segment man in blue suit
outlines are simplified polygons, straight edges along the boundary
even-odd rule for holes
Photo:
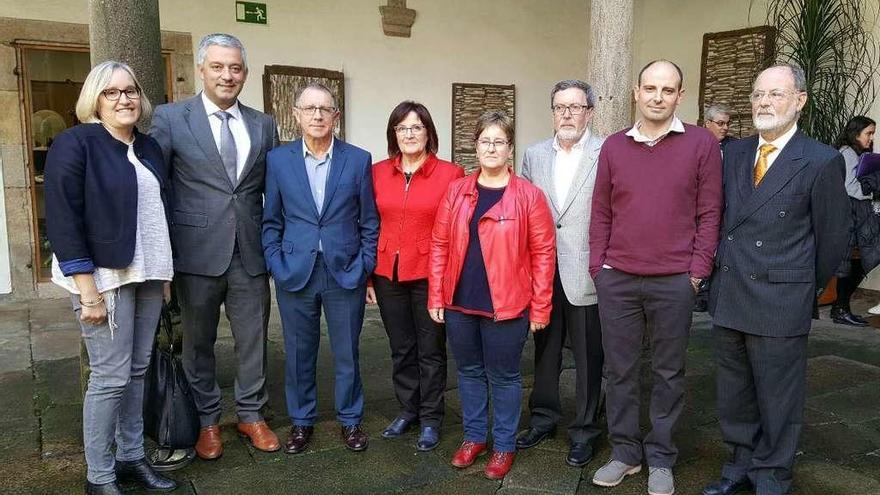
[[[333,133],[339,114],[332,91],[320,84],[312,83],[301,90],[295,100],[295,113],[304,137],[273,150],[267,156],[266,185],[262,238],[265,260],[275,283],[285,342],[285,388],[288,411],[293,425],[284,447],[288,454],[303,452],[308,445],[316,418],[316,364],[320,333],[320,311],[324,309],[335,369],[335,404],[345,446],[354,451],[367,449],[367,436],[360,428],[364,401],[358,362],[358,342],[363,320],[367,277],[375,267],[378,236],[378,218],[373,195],[370,153],[334,138]]]

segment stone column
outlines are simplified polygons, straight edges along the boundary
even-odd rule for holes
[[[165,82],[166,75],[161,53],[161,39],[158,0],[89,0],[89,34],[92,66],[107,60],[114,60],[126,63],[132,68],[153,106],[165,103]],[[138,124],[138,128],[144,131],[148,129],[149,120],[142,119]]]
[[[593,120],[593,128],[599,135],[609,135],[632,124],[631,110],[632,87],[633,83],[631,74],[632,58],[633,0],[591,0],[590,22],[591,34],[591,45],[587,81],[593,86],[597,100]]]

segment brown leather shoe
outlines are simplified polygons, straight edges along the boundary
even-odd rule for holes
[[[253,423],[238,423],[237,430],[241,436],[249,438],[252,444],[256,449],[267,452],[274,452],[280,449],[280,443],[277,436],[268,426],[265,421],[261,420]]]
[[[297,454],[303,452],[307,447],[314,428],[310,426],[301,426],[296,425],[292,426],[284,447],[285,454]]]
[[[366,450],[368,443],[368,439],[366,433],[361,429],[360,425],[355,425],[351,426],[343,426],[341,429],[342,440],[347,448],[353,451],[361,451]]]
[[[195,446],[195,450],[198,456],[205,460],[211,460],[219,458],[222,454],[223,450],[219,426],[217,424],[201,427],[198,440]]]

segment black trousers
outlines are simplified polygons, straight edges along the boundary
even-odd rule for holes
[[[833,304],[833,308],[841,308],[848,312],[851,312],[850,302],[852,296],[864,278],[865,274],[860,259],[851,259],[849,262],[851,267],[848,275],[843,277],[838,277],[837,286],[837,298]]]
[[[535,366],[534,385],[529,401],[532,428],[541,431],[546,431],[556,426],[562,415],[559,391],[559,378],[562,362],[562,350],[568,334],[576,367],[576,414],[568,429],[571,442],[594,442],[602,432],[598,422],[603,362],[602,337],[598,305],[577,306],[570,303],[566,296],[557,270],[554,281],[553,306],[550,322],[547,328],[534,334],[535,350]]]
[[[439,426],[443,418],[445,405],[444,401],[447,367],[446,338],[445,327],[432,321],[427,310],[428,283],[426,279],[403,282],[374,275],[373,282],[381,317],[388,336],[392,354],[393,382],[396,396],[402,408],[401,415],[409,419],[419,419],[422,426]]]
[[[675,465],[678,453],[673,437],[684,404],[685,382],[685,361],[694,301],[694,292],[687,273],[665,276],[639,276],[612,269],[602,269],[596,278],[607,377],[606,392],[606,410],[612,458],[628,465],[639,465],[646,457],[648,466],[671,468]],[[651,430],[643,437],[640,430],[640,368],[644,333],[650,331],[651,351],[651,367],[653,382],[649,408]]]
[[[717,363],[717,397],[719,421],[724,441],[731,454],[722,471],[723,478],[741,480],[747,477],[754,483],[757,495],[779,495],[789,492],[792,481],[792,468],[803,424],[806,381],[807,335],[783,338],[767,337],[749,334],[717,325],[713,328]]]

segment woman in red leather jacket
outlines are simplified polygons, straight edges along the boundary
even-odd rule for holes
[[[491,479],[502,479],[509,471],[515,457],[515,436],[521,412],[522,388],[520,358],[528,333],[541,330],[549,323],[555,260],[555,232],[551,214],[544,195],[537,187],[515,175],[507,163],[513,152],[513,123],[503,112],[486,112],[477,121],[475,137],[479,171],[452,184],[439,208],[433,230],[430,261],[428,309],[433,321],[446,323],[449,343],[457,364],[465,439],[451,460],[453,465],[462,468],[471,465],[477,456],[487,450],[489,390],[491,390],[494,413],[493,452],[484,474]]]
[[[386,132],[389,158],[373,166],[374,193],[380,218],[380,231],[376,266],[371,286],[367,290],[367,303],[378,302],[381,316],[391,345],[395,394],[401,406],[401,411],[382,433],[385,438],[398,438],[409,426],[418,421],[422,427],[416,449],[429,452],[438,445],[440,429],[445,407],[444,394],[446,383],[446,339],[444,326],[431,320],[427,312],[428,262],[431,234],[437,208],[449,184],[464,175],[462,168],[437,158],[438,137],[431,115],[423,105],[412,101],[403,101],[391,112]]]

